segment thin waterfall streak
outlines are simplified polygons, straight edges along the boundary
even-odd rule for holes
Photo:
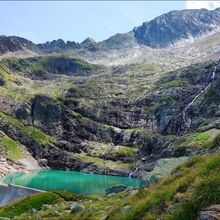
[[[187,111],[194,103],[205,91],[209,89],[209,88],[215,80],[216,71],[217,67],[215,65],[214,70],[212,74],[211,81],[199,94],[196,95],[196,96],[184,109],[182,113],[183,117],[184,124],[185,122],[186,124],[187,116]]]
[[[139,168],[137,167],[134,171],[129,174],[129,178],[131,178],[134,173],[138,171]]]

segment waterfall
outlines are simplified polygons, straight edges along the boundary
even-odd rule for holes
[[[217,68],[215,65],[214,70],[215,71],[213,71],[210,83],[198,94],[196,96],[184,109],[182,113],[183,117],[183,121],[185,125],[187,122],[187,112],[188,110],[194,103],[205,91],[209,89],[209,88],[212,84],[214,82],[216,73],[216,68]],[[190,122],[191,124],[191,121],[189,118]]]
[[[129,174],[129,178],[131,178],[134,173],[138,171],[139,168],[137,167],[134,171]]]

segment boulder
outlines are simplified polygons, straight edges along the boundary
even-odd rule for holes
[[[52,216],[56,217],[60,216],[60,215],[59,211],[54,211],[52,214]]]
[[[199,214],[198,220],[216,220],[220,219],[220,204],[215,204],[217,205],[213,205],[206,208],[202,210]]]
[[[199,215],[199,216],[198,220],[216,220],[220,219],[220,214],[212,211],[201,211]]]
[[[137,190],[137,188],[133,186],[129,186],[126,188],[126,192],[130,193],[134,191],[135,190]]]
[[[100,220],[107,220],[108,217],[109,216],[105,215],[101,217]]]
[[[126,211],[127,210],[130,208],[130,205],[125,205],[127,206],[123,206],[122,209]]]
[[[119,184],[117,185],[115,185],[107,189],[106,190],[106,195],[113,194],[114,193],[118,193],[125,190],[127,187],[127,186]]]
[[[48,162],[47,159],[41,158],[43,159],[39,159],[38,162],[40,166],[47,167]]]
[[[116,193],[111,193],[106,196],[108,197],[112,197],[116,195]]]
[[[114,207],[112,206],[107,206],[103,209],[106,211],[110,210]]]
[[[169,213],[172,213],[176,210],[177,206],[175,205],[170,205],[167,209],[166,207],[166,211]]]
[[[139,167],[141,169],[149,172],[153,170],[155,166],[155,163],[146,163],[142,165]]]
[[[77,213],[83,210],[84,209],[86,208],[78,203],[74,203],[71,207],[70,213],[73,214],[73,213]]]
[[[51,205],[44,204],[41,208],[41,210],[45,211],[46,210],[50,209],[51,207]]]
[[[33,208],[34,209],[30,209],[29,212],[31,215],[32,215],[37,213],[37,210]]]
[[[214,204],[216,205],[212,205],[202,210],[207,211],[213,211],[220,212],[220,204]]]

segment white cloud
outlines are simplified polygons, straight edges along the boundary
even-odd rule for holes
[[[215,9],[216,8],[220,7],[220,1],[189,1],[187,0],[186,3],[186,9],[196,9],[205,8],[211,10]]]

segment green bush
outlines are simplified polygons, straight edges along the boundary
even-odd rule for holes
[[[188,201],[181,203],[174,212],[173,214],[166,217],[164,218],[167,220],[192,220],[196,218],[197,213],[193,203],[191,201]]]
[[[216,173],[213,174],[203,178],[199,183],[195,185],[195,190],[194,194],[195,200],[197,204],[198,208],[200,208],[213,204],[219,203],[220,201],[220,179],[219,175],[216,175]]]

